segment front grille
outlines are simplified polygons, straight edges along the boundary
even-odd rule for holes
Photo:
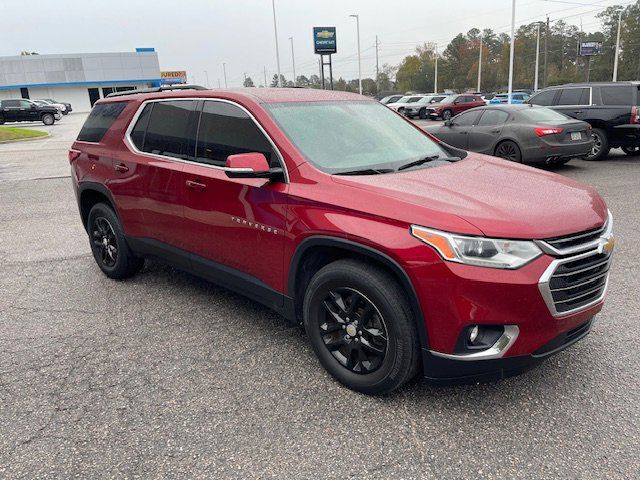
[[[569,236],[557,237],[549,239],[543,241],[558,250],[563,250],[592,242],[600,238],[605,230],[607,225],[605,224],[601,227]]]
[[[603,297],[608,278],[608,274],[612,256],[610,252],[596,253],[583,254],[576,257],[559,260],[546,285],[547,290],[550,296],[557,314],[564,314],[585,307],[598,301]]]

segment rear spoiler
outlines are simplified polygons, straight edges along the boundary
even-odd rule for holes
[[[164,86],[142,89],[122,91],[123,92],[115,92],[108,94],[106,98],[116,97],[130,95],[152,93],[160,92],[164,91],[181,90],[208,90],[204,87],[199,85],[174,85],[172,86]]]

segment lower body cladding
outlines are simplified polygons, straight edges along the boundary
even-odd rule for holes
[[[518,270],[506,270],[482,268],[447,262],[412,267],[409,272],[414,284],[423,313],[429,345],[422,350],[424,377],[435,383],[464,383],[493,380],[521,373],[535,366],[550,356],[573,344],[588,334],[593,324],[595,315],[601,310],[606,290],[611,255],[593,251],[570,257],[559,259],[544,255]]]

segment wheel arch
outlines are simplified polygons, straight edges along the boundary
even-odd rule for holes
[[[520,151],[521,155],[523,150],[519,142],[514,138],[510,136],[506,136],[508,137],[503,137],[498,140],[495,144],[492,151],[494,156],[499,146],[504,143],[508,141],[514,143],[516,146]]]
[[[289,267],[287,292],[289,297],[293,299],[296,322],[302,319],[302,303],[306,286],[316,272],[329,263],[342,258],[360,258],[374,262],[388,272],[395,278],[406,293],[412,309],[420,343],[422,349],[428,349],[428,338],[424,318],[416,292],[408,275],[401,265],[388,255],[374,248],[346,239],[328,236],[315,236],[304,239],[297,248],[293,256]]]
[[[87,228],[88,218],[91,208],[98,203],[105,203],[109,205],[115,213],[122,226],[122,224],[119,212],[115,205],[111,192],[103,185],[92,182],[84,182],[79,185],[78,190],[78,201],[81,218],[85,231]]]

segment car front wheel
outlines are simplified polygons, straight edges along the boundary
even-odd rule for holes
[[[452,112],[449,110],[445,110],[444,112],[443,110],[442,116],[441,114],[443,120],[447,121],[451,119],[452,117]]]
[[[45,125],[49,126],[54,124],[55,120],[54,116],[51,114],[44,114],[42,117],[42,121]]]
[[[354,260],[339,260],[324,267],[312,278],[305,295],[303,307],[304,326],[315,352],[324,368],[339,381],[349,388],[367,394],[381,394],[393,391],[414,377],[419,369],[419,347],[411,309],[403,291],[393,277],[379,268]]]

